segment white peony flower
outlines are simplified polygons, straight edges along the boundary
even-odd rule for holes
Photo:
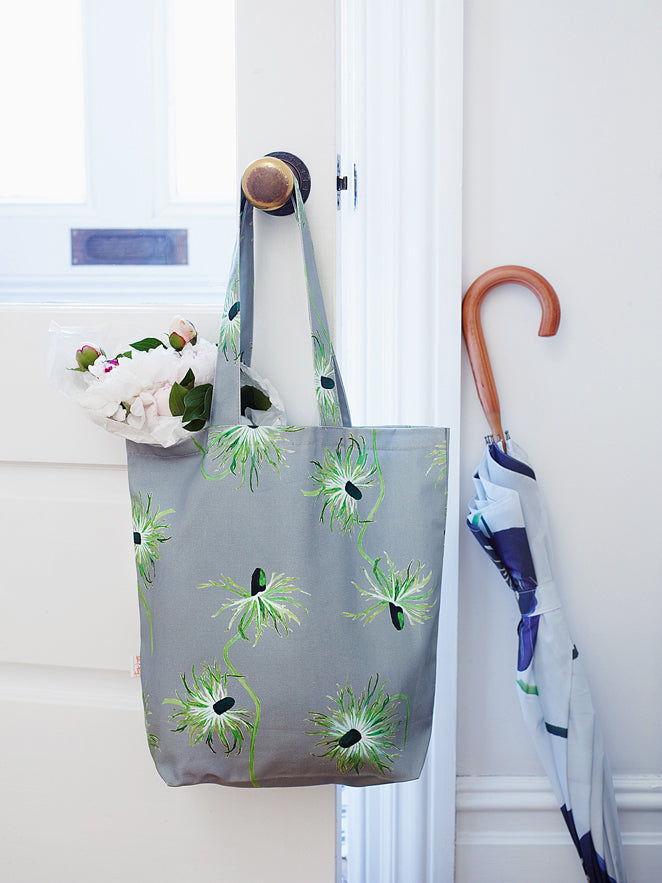
[[[165,384],[155,391],[154,396],[158,415],[162,417],[168,417],[172,416],[169,404],[170,395],[172,388],[172,384]]]
[[[63,328],[52,322],[49,361],[49,377],[59,391],[85,408],[90,419],[108,431],[136,442],[168,447],[191,438],[192,432],[185,429],[182,417],[171,415],[170,396],[174,383],[181,383],[192,371],[194,387],[214,384],[217,358],[217,346],[199,337],[193,325],[181,317],[175,317],[168,335],[178,335],[178,348],[173,348],[171,340],[159,347],[157,338],[147,338],[133,345],[110,340],[107,328]],[[252,369],[241,364],[241,385],[252,387],[263,395],[253,395],[241,421],[252,426],[285,426],[286,420],[283,405],[275,388]],[[198,416],[188,418],[192,424],[202,424],[207,415],[203,412]],[[110,359],[106,354],[131,353]],[[260,409],[265,397],[269,400],[269,407]],[[100,341],[104,346],[87,343],[88,339]],[[185,385],[187,390],[191,388],[190,375]]]
[[[177,356],[179,360],[179,366],[174,379],[178,382],[182,381],[189,369],[193,371],[196,386],[202,384],[214,382],[217,356],[217,347],[204,339],[199,339],[197,345],[187,344]]]
[[[157,405],[155,397],[150,390],[143,390],[140,394],[133,399],[130,404],[130,409],[126,419],[128,425],[137,428],[150,427],[155,425],[159,417]]]

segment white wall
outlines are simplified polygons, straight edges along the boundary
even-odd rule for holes
[[[483,322],[500,395],[504,425],[528,451],[548,501],[560,583],[574,640],[582,652],[615,774],[630,883],[648,883],[659,878],[662,855],[662,688],[660,539],[655,509],[661,485],[654,468],[661,434],[660,379],[662,192],[662,7],[653,0],[557,0],[556,4],[521,0],[465,0],[464,288],[484,270],[507,262],[528,265],[545,275],[556,288],[563,312],[557,337],[537,339],[539,304],[527,289],[507,286],[490,294],[483,308]],[[457,881],[513,882],[534,880],[584,880],[548,790],[522,722],[514,686],[516,604],[489,561],[466,530],[461,537]],[[463,370],[463,501],[472,495],[471,477],[487,430],[465,355]]]

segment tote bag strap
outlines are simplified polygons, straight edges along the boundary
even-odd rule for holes
[[[211,425],[237,425],[240,421],[240,362],[250,366],[252,355],[254,288],[254,245],[253,206],[245,199],[241,206],[238,241],[236,245],[221,323],[211,419]],[[310,231],[298,183],[296,180],[292,198],[301,237],[304,269],[308,296],[308,311],[313,351],[315,388],[320,426],[352,426],[345,392],[330,335]]]

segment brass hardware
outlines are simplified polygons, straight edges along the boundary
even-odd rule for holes
[[[291,199],[295,178],[299,185],[304,203],[307,199],[311,188],[310,174],[304,162],[295,155],[285,152],[277,151],[256,160],[247,167],[242,177],[242,191],[246,199],[259,209],[280,216],[293,213],[294,207]]]
[[[294,186],[294,175],[291,168],[281,159],[266,156],[255,161],[248,166],[242,178],[242,190],[248,200],[256,207],[265,211],[271,211],[281,208],[290,200]]]

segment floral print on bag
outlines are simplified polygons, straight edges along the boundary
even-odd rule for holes
[[[311,461],[316,470],[310,476],[318,487],[312,491],[303,491],[304,495],[323,499],[320,521],[324,522],[325,512],[330,512],[329,527],[333,530],[334,521],[340,524],[341,532],[350,534],[360,524],[360,530],[357,541],[359,552],[370,566],[363,571],[369,586],[364,588],[353,582],[360,594],[377,602],[357,613],[346,612],[345,616],[370,624],[381,611],[388,610],[393,627],[401,632],[406,623],[421,624],[430,618],[433,604],[427,603],[434,590],[422,591],[432,576],[430,571],[425,575],[423,564],[412,560],[403,568],[397,567],[387,552],[382,556],[374,558],[365,550],[364,541],[367,528],[373,523],[385,497],[386,489],[377,449],[377,433],[372,429],[372,463],[367,452],[366,439],[362,436],[350,435],[347,440],[341,439],[335,449],[325,449],[323,461]],[[361,513],[359,507],[364,491],[374,485],[377,479],[380,491],[370,513]],[[440,445],[433,453],[433,466],[441,470],[435,485],[443,478],[446,461],[445,445]]]
[[[245,675],[239,672],[230,659],[230,650],[237,640],[252,640],[248,629],[254,630],[254,648],[265,630],[270,628],[279,635],[288,635],[293,622],[300,625],[300,620],[293,608],[308,614],[307,609],[293,597],[294,593],[309,594],[294,585],[295,578],[273,573],[268,580],[262,567],[256,567],[252,573],[249,588],[245,588],[222,574],[219,579],[203,584],[198,588],[218,588],[230,593],[231,597],[213,615],[213,619],[228,611],[233,611],[227,629],[231,631],[236,622],[237,630],[226,643],[223,650],[223,658],[226,668],[224,674],[218,673],[224,687],[231,678],[250,695],[255,710],[250,729],[249,758],[249,773],[252,786],[259,787],[255,772],[255,745],[261,718],[261,702]],[[185,729],[196,721],[183,717]]]
[[[147,615],[149,625],[151,652],[154,650],[152,620],[145,593],[151,586],[155,571],[156,563],[160,557],[160,545],[171,538],[164,533],[169,529],[169,525],[164,521],[166,515],[175,514],[173,509],[152,511],[152,496],[148,493],[145,504],[140,493],[132,498],[132,516],[134,551],[138,576],[138,592]]]
[[[208,441],[207,454],[210,459],[217,462],[217,471],[212,474],[203,469],[203,476],[208,479],[221,479],[231,474],[240,477],[241,481],[239,487],[243,487],[247,479],[251,492],[258,487],[260,469],[267,463],[280,474],[280,468],[285,462],[285,454],[294,452],[281,446],[286,442],[286,433],[299,431],[297,427],[254,426],[242,424],[210,431]]]
[[[383,775],[390,773],[395,758],[399,755],[401,750],[393,739],[401,723],[399,705],[401,700],[407,708],[402,748],[406,743],[409,712],[409,702],[403,694],[391,698],[379,681],[379,674],[369,679],[367,686],[361,693],[356,693],[347,681],[345,687],[338,686],[337,695],[328,697],[333,704],[326,712],[310,712],[310,720],[317,729],[306,735],[321,737],[316,745],[324,750],[320,756],[335,762],[338,773],[345,774],[353,771],[359,774],[365,766]]]
[[[164,704],[172,704],[179,709],[171,715],[171,720],[177,724],[173,732],[188,732],[191,746],[196,745],[203,740],[214,754],[214,740],[219,741],[226,755],[241,752],[245,736],[253,730],[250,712],[245,709],[237,708],[235,699],[228,690],[228,674],[221,671],[215,661],[212,665],[204,664],[202,673],[197,675],[193,666],[188,682],[185,674],[181,675],[183,687],[182,695],[176,691],[176,699],[164,699]]]

